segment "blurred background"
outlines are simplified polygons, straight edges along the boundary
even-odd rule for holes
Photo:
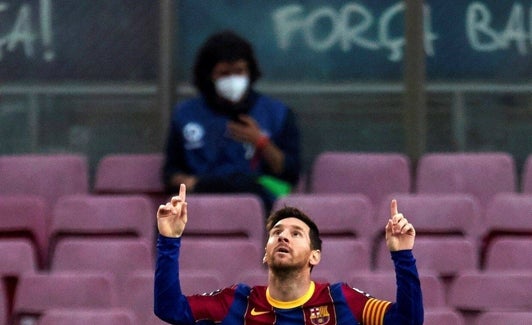
[[[208,35],[221,29],[232,28],[253,42],[264,75],[257,88],[290,104],[300,118],[304,163],[307,170],[318,153],[327,150],[385,152],[405,152],[415,161],[423,151],[504,151],[513,154],[520,169],[532,147],[532,21],[530,5],[519,1],[424,1],[415,1],[409,10],[402,1],[197,1],[103,0],[83,1],[49,0],[1,0],[0,8],[0,154],[76,152],[88,155],[92,175],[99,158],[110,153],[160,152],[163,146],[171,108],[175,102],[195,94],[190,82],[190,70],[196,50]],[[416,14],[410,19],[403,19],[408,11]]]

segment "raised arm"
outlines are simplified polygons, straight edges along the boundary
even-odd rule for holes
[[[420,283],[414,257],[412,253],[416,233],[413,226],[398,210],[396,200],[392,200],[390,206],[390,218],[386,226],[386,241],[388,249],[391,251],[391,256],[394,263],[397,287],[396,302],[392,304],[385,314],[384,324],[407,324],[414,325],[423,324],[423,303]]]

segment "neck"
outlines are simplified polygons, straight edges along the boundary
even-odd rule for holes
[[[269,294],[273,299],[284,302],[296,300],[307,293],[311,284],[310,272],[295,271],[293,272],[288,271],[286,272],[278,272],[270,270],[269,274],[268,285]]]

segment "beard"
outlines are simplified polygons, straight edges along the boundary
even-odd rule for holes
[[[270,257],[267,264],[271,272],[275,274],[278,277],[283,278],[287,278],[299,273],[303,271],[308,265],[306,262],[302,261],[298,263],[293,263],[290,261],[275,259]]]

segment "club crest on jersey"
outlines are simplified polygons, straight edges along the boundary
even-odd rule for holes
[[[330,319],[330,315],[328,311],[327,306],[318,306],[320,307],[316,307],[310,308],[310,319],[312,324],[317,325],[323,325],[328,323]]]

